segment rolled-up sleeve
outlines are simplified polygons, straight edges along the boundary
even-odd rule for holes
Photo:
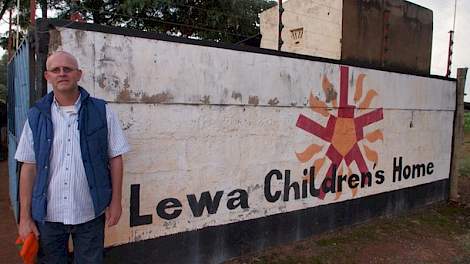
[[[23,129],[17,149],[15,155],[15,159],[21,162],[28,163],[36,163],[33,145],[33,137],[31,129],[28,121],[26,121]]]
[[[106,111],[108,130],[108,154],[109,158],[113,158],[123,154],[130,151],[130,146],[121,127],[119,120],[116,113],[110,108],[108,104],[106,106]]]

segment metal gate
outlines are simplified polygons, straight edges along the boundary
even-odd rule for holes
[[[26,38],[20,46],[11,60],[8,65],[8,98],[7,102],[8,106],[8,155],[9,181],[10,199],[16,220],[18,220],[19,204],[19,165],[14,157],[24,124],[27,118],[27,113],[30,106],[30,47],[29,42]]]

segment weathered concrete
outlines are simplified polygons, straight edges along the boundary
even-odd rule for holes
[[[363,65],[367,67],[380,67],[397,71],[410,72],[429,74],[430,70],[433,27],[433,15],[431,10],[403,0],[336,0],[332,1],[320,0],[290,0],[283,5],[285,10],[282,16],[283,27],[282,34],[283,45],[281,50],[289,52],[341,60],[347,62]],[[277,49],[278,41],[279,16],[278,5],[265,11],[260,16],[261,48]]]
[[[307,1],[291,0],[282,4],[285,10],[282,16],[284,27],[281,37],[284,42],[281,50],[296,53],[328,58],[335,59],[341,59],[342,4],[343,0],[311,0]],[[260,14],[260,31],[262,36],[261,43],[261,48],[277,49],[278,45],[278,24],[279,18],[278,5],[265,11]]]
[[[63,28],[57,28],[61,36],[61,45],[57,48],[72,51],[85,71],[82,83],[93,95],[106,99],[118,114],[133,149],[125,158],[125,175],[123,188],[124,210],[121,223],[107,232],[107,245],[116,245],[253,219],[349,200],[447,179],[449,175],[451,143],[451,127],[455,106],[455,82],[444,80],[345,66],[322,62],[171,42]],[[301,193],[303,180],[309,182],[309,173],[315,173],[314,183],[317,188],[327,180],[335,165],[338,175],[345,175],[353,181],[362,173],[371,172],[371,186],[350,188],[343,184],[343,189],[327,193],[321,198],[307,193],[294,195],[295,187],[287,195],[284,185],[289,173],[290,183],[297,182]],[[210,203],[215,199],[219,207],[197,209],[198,200]],[[410,177],[413,170],[420,171],[420,176]],[[283,195],[269,200],[279,190]],[[406,175],[407,179],[398,180],[400,174]],[[314,122],[324,128],[315,128]],[[400,173],[395,171],[400,164]]]
[[[398,70],[416,72],[426,74],[430,73],[433,26],[433,11],[403,0],[345,0],[343,7],[343,18],[341,59],[347,61],[361,62],[365,65],[375,65]]]
[[[450,178],[450,195],[449,199],[452,201],[457,202],[459,201],[458,184],[460,175],[459,168],[460,168],[459,163],[460,158],[458,154],[462,152],[460,150],[463,145],[464,139],[464,95],[466,79],[468,68],[459,68],[457,72],[457,80],[456,99],[457,101],[456,106],[455,117],[453,127],[453,145],[452,160]]]

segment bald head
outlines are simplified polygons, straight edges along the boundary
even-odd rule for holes
[[[51,69],[51,65],[53,61],[54,62],[58,60],[61,61],[65,60],[75,68],[79,69],[78,68],[78,62],[76,58],[71,54],[65,51],[56,51],[49,56],[46,62],[46,69],[49,70]]]
[[[45,79],[51,84],[56,95],[63,93],[67,93],[78,94],[78,83],[80,80],[82,75],[82,71],[78,67],[78,63],[76,58],[71,54],[67,52],[63,51],[57,51],[49,56],[46,62],[46,70],[44,74]]]

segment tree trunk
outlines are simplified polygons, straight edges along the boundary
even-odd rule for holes
[[[39,2],[41,10],[41,17],[43,18],[47,18],[47,8],[48,10],[47,0],[40,0]]]

